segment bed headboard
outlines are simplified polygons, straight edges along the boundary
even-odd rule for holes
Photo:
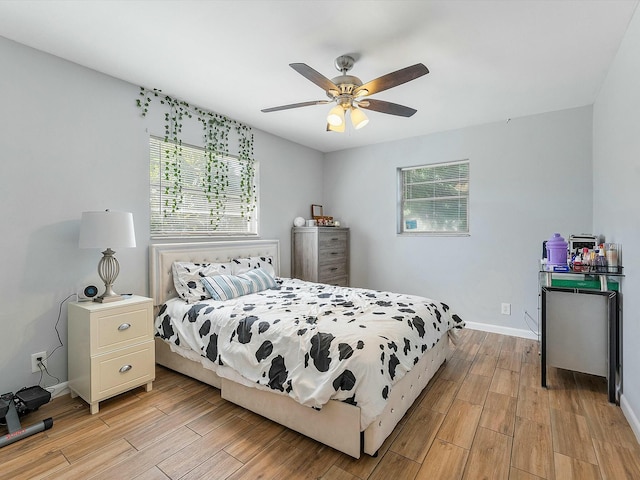
[[[154,300],[154,306],[161,305],[171,298],[177,296],[172,277],[172,265],[174,261],[184,261],[198,263],[209,263],[226,262],[236,258],[243,258],[257,256],[273,256],[273,265],[276,275],[279,275],[279,240],[253,240],[246,241],[205,242],[181,243],[153,244],[149,247],[150,258],[149,262],[150,282],[150,292]]]

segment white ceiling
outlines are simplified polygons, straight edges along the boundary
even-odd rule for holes
[[[592,104],[639,1],[635,0],[565,0],[355,1],[234,0],[228,1],[50,1],[4,0],[0,2],[0,35],[138,85],[154,88],[270,133],[324,152],[354,147],[550,111]],[[329,78],[339,75],[332,64],[336,57],[349,52],[359,57],[351,73],[364,82],[415,63],[425,63],[430,74],[371,97],[417,108],[418,112],[410,119],[367,111],[370,121],[366,127],[355,132],[348,123],[346,133],[325,132],[328,104],[270,113],[259,112],[262,108],[326,98],[324,91],[287,66],[294,62],[305,63]]]

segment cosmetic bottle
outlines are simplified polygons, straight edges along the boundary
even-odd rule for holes
[[[596,272],[601,273],[606,273],[607,271],[607,259],[606,259],[604,246],[602,243],[598,251],[598,254],[595,260],[596,260]]]
[[[614,243],[608,243],[606,251],[606,256],[608,268],[608,272],[617,273],[618,261],[618,256],[617,245]]]

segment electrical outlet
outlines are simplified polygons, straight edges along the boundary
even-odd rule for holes
[[[44,367],[47,367],[47,351],[39,352],[31,355],[31,363],[32,373],[38,373],[42,371],[38,364],[40,360],[41,360]]]
[[[501,306],[501,313],[504,315],[511,315],[511,304],[509,303],[502,303]]]

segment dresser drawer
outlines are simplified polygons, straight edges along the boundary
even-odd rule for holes
[[[346,276],[338,276],[340,277],[329,278],[331,279],[326,279],[321,282],[330,285],[347,287],[348,285],[348,277]]]
[[[112,352],[105,355],[100,355],[92,358],[93,370],[92,380],[96,385],[92,400],[98,400],[109,397],[128,390],[136,386],[152,381],[155,376],[154,341]]]
[[[328,280],[336,277],[347,276],[346,262],[339,262],[337,263],[333,263],[323,264],[319,266],[319,281],[322,283],[329,283]]]
[[[105,315],[95,316],[96,326],[95,332],[96,338],[96,348],[95,353],[99,353],[116,348],[120,348],[153,338],[150,329],[151,321],[149,313],[149,308],[143,304],[138,308],[125,310],[120,311],[116,310]]]
[[[320,233],[318,240],[320,258],[325,252],[338,251],[346,252],[347,248],[347,236],[346,232],[342,231],[338,231],[334,232],[324,232]]]
[[[346,249],[332,249],[327,251],[321,251],[319,256],[318,263],[319,265],[323,265],[337,263],[346,263],[347,257],[347,253]]]

